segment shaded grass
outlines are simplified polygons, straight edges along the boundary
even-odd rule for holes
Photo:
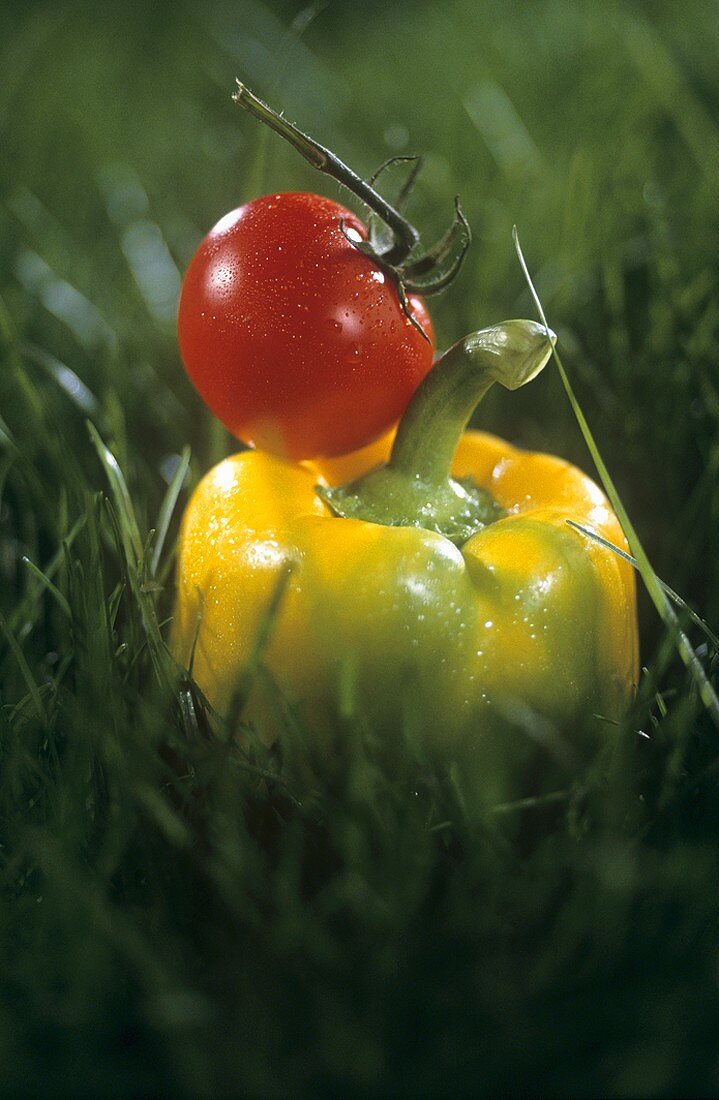
[[[469,799],[470,778],[429,770],[408,736],[387,774],[379,732],[347,720],[340,753],[311,785],[287,777],[287,763],[317,753],[300,722],[272,753],[247,740],[241,749],[164,650],[178,512],[190,484],[232,445],[203,412],[179,369],[170,307],[179,277],[202,231],[252,188],[318,187],[309,170],[275,143],[255,157],[256,134],[228,100],[240,74],[367,173],[392,152],[430,150],[412,212],[431,241],[459,191],[478,238],[460,282],[436,306],[442,340],[531,307],[510,244],[514,221],[539,264],[537,288],[558,329],[578,395],[653,564],[715,630],[719,621],[719,444],[716,22],[710,4],[609,5],[596,12],[571,3],[451,5],[451,15],[419,5],[327,6],[298,38],[286,32],[296,8],[218,2],[206,7],[130,4],[100,13],[90,3],[4,6],[2,20],[0,280],[0,1057],[6,1094],[401,1094],[714,1095],[717,1087],[719,818],[717,734],[651,608],[642,606],[644,672],[634,713],[608,736],[596,764],[543,802]],[[482,424],[521,442],[589,463],[557,377],[547,373],[531,392],[489,399]],[[684,624],[715,687],[719,663],[710,640]]]

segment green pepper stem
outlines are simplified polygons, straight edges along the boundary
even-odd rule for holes
[[[429,484],[443,483],[449,478],[453,459],[460,439],[475,409],[495,381],[513,391],[536,377],[548,362],[556,336],[542,325],[528,320],[510,320],[472,334],[452,346],[436,363],[415,392],[398,427],[389,463],[395,469]]]
[[[317,486],[317,490],[336,515],[392,526],[414,526],[434,531],[461,545],[502,513],[487,491],[469,482],[456,482],[451,476],[452,461],[463,432],[477,404],[496,381],[512,391],[533,379],[548,362],[556,336],[541,324],[525,320],[511,320],[473,334],[454,345],[435,364],[416,391],[401,420],[388,463],[353,482],[339,487]]]

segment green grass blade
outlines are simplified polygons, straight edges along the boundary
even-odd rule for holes
[[[72,616],[70,606],[66,598],[55,585],[26,555],[21,558],[23,563],[40,582],[43,587],[51,594],[66,616],[71,620]]]
[[[552,352],[565,390],[585,441],[598,471],[603,487],[618,518],[637,564],[637,569],[658,612],[673,638],[680,656],[695,681],[701,699],[715,726],[719,731],[719,699],[707,679],[698,657],[682,629],[677,616],[649,560],[625,508],[572,387],[554,343]],[[544,310],[530,275],[521,247],[516,226],[513,226],[513,238],[519,262],[543,324],[549,329]]]
[[[47,717],[38,685],[33,676],[29,665],[17,640],[6,624],[4,617],[0,614],[0,630],[4,636],[10,650],[15,658],[23,678],[26,684],[36,712],[44,728],[47,728]]]
[[[147,560],[147,550],[142,540],[128,488],[120,466],[112,452],[106,447],[95,427],[88,420],[87,427],[109,481],[112,499],[109,501],[125,556],[129,581],[141,618],[152,662],[159,682],[165,691],[172,693],[174,686],[174,663],[161,636],[154,600],[155,585],[145,586],[144,579]]]
[[[156,577],[172,515],[174,510],[189,467],[191,448],[187,446],[183,449],[180,461],[167,489],[158,517],[155,542],[150,562],[150,576]]]
[[[694,611],[678,593],[659,577],[658,579],[662,588],[667,595],[690,619],[703,633],[715,651],[719,653],[719,637],[714,633],[706,622]],[[567,519],[567,524],[581,533],[595,541],[621,558],[638,570],[638,562],[633,556],[616,546],[611,542],[589,528],[572,520]]]
[[[78,535],[85,525],[87,517],[83,515],[78,518],[68,534],[63,540],[63,544],[53,556],[43,572],[43,577],[48,581],[52,581],[66,557],[65,547],[70,548]],[[14,610],[8,620],[8,625],[11,631],[17,630],[24,616],[28,615],[38,602],[46,586],[44,579],[40,585],[34,588],[32,592],[27,594]]]
[[[107,475],[118,512],[118,519],[123,542],[128,553],[128,563],[134,562],[137,567],[142,560],[143,545],[129,492],[126,482],[116,458],[104,443],[97,430],[91,422],[87,420],[87,427],[92,441]]]

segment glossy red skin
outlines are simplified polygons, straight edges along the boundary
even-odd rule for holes
[[[366,239],[366,229],[355,215],[330,199],[307,193],[279,193],[256,199],[225,216],[202,241],[189,266],[183,284],[178,321],[180,350],[187,372],[205,402],[231,432],[246,443],[295,460],[342,455],[372,442],[399,418],[417,386],[432,364],[435,339],[428,311],[420,298],[411,297],[411,311],[429,337],[427,342],[404,315],[394,286],[384,273],[343,237],[340,221]]]

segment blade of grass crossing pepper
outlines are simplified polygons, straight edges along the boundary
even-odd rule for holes
[[[660,578],[658,578],[662,588],[667,595],[691,620],[703,633],[715,651],[719,654],[719,639],[706,622],[694,611],[678,593]],[[595,541],[621,558],[638,570],[639,568],[636,558],[621,549],[589,528],[572,520],[566,520],[567,524],[581,533]]]
[[[283,604],[294,571],[296,567],[293,561],[287,560],[280,572],[267,607],[258,625],[255,639],[247,661],[232,697],[225,724],[229,737],[233,737],[239,725],[240,716],[253,680],[257,672]],[[193,643],[193,657],[195,647]]]
[[[623,504],[571,385],[555,344],[552,348],[552,354],[558,369],[560,377],[583,436],[594,461],[604,489],[616,514],[636,561],[636,565],[651,599],[674,640],[678,653],[694,679],[701,699],[715,726],[719,731],[719,698],[708,680],[698,657],[682,629],[677,616],[649,560]],[[513,226],[513,239],[521,268],[543,324],[548,329],[545,313],[529,272],[521,247],[516,226]]]

